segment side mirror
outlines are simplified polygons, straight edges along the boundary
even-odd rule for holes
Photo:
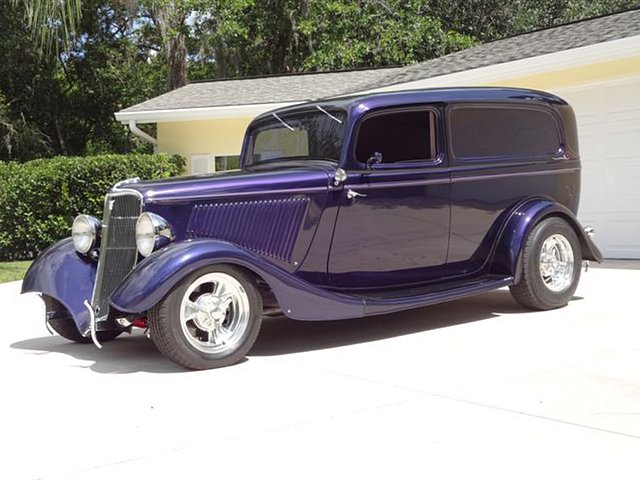
[[[383,162],[383,157],[382,153],[378,152],[374,152],[371,157],[369,157],[365,163],[367,169],[373,169],[374,166]]]

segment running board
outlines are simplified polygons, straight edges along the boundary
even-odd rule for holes
[[[440,284],[434,292],[434,287],[414,290],[410,293],[406,291],[390,292],[382,294],[375,294],[363,297],[365,316],[391,313],[404,310],[426,306],[472,296],[513,284],[513,277],[488,276],[479,278],[464,284],[457,283],[449,286]]]

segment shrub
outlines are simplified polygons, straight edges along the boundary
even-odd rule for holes
[[[151,155],[131,154],[127,155],[103,155],[88,157],[61,157],[34,160],[23,164],[0,162],[0,260],[32,259],[46,247],[70,234],[71,225],[77,213],[87,213],[101,219],[105,194],[117,181],[138,176],[142,179],[164,178],[179,175],[183,170],[185,163],[183,157],[164,154]]]

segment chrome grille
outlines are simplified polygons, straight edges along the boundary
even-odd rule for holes
[[[110,297],[126,276],[136,265],[138,254],[136,245],[135,232],[136,221],[142,210],[142,203],[140,195],[136,192],[115,192],[107,195],[105,203],[100,251],[92,303],[98,321],[104,320],[108,315]]]

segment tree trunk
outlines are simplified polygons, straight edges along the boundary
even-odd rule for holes
[[[167,65],[167,86],[170,91],[186,85],[187,79],[186,38],[183,30],[187,14],[174,5],[169,4],[155,8],[152,17],[154,22],[160,33],[162,39]]]
[[[58,116],[57,112],[53,116],[53,122],[61,154],[66,156],[68,153],[65,142],[60,125],[58,120]]]
[[[275,35],[275,44],[270,61],[270,73],[274,74],[287,73],[290,69],[287,61],[291,43],[292,31],[291,22],[286,10],[286,1],[277,0],[273,7],[277,14],[279,20],[274,31]]]
[[[216,78],[226,78],[228,75],[228,64],[227,59],[228,51],[225,44],[224,43],[218,44],[215,49],[216,69]]]
[[[167,74],[167,85],[169,90],[173,90],[186,85],[187,81],[186,43],[185,37],[182,33],[178,33],[166,43],[166,54],[168,71]]]

